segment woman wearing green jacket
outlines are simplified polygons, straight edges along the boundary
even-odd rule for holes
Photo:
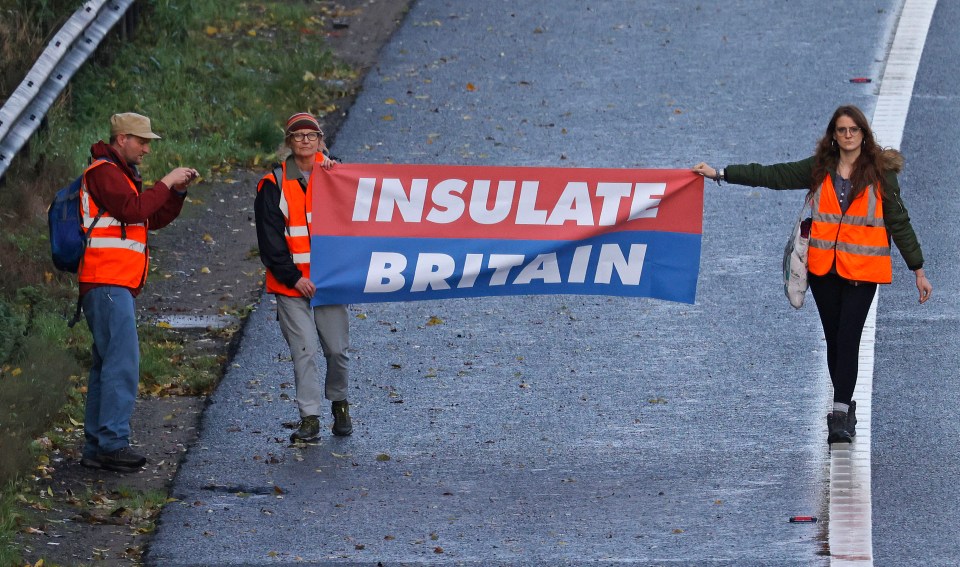
[[[827,345],[827,364],[834,390],[832,411],[827,415],[829,443],[850,442],[855,435],[855,402],[852,398],[858,374],[859,348],[863,327],[879,283],[889,283],[889,245],[891,238],[910,270],[914,270],[920,303],[927,302],[933,287],[924,273],[922,251],[901,197],[897,176],[903,165],[902,155],[895,150],[882,148],[876,142],[868,121],[860,109],[854,106],[841,106],[834,113],[812,157],[801,161],[763,166],[759,164],[731,165],[718,170],[702,162],[693,167],[694,172],[720,182],[777,189],[805,189],[814,193],[815,207],[811,232],[808,280],[820,317]],[[869,237],[884,226],[883,239],[886,245],[878,246],[876,238]],[[869,207],[879,198],[883,215],[861,212],[876,210]]]

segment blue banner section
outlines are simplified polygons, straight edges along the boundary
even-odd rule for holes
[[[478,239],[446,239],[322,236],[313,236],[311,243],[311,277],[318,289],[313,305],[446,299],[500,295],[571,294],[647,297],[694,304],[699,268],[702,235],[652,231],[620,231],[573,241]]]

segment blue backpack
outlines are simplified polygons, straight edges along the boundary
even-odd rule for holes
[[[84,254],[88,235],[104,212],[102,207],[88,230],[84,230],[81,217],[80,200],[80,189],[83,183],[84,174],[82,174],[68,185],[58,190],[48,210],[48,225],[52,259],[55,266],[58,270],[73,273],[77,273]],[[91,164],[91,168],[109,161],[105,159],[98,159]]]

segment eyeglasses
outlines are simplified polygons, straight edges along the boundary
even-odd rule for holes
[[[310,132],[306,133],[293,133],[289,135],[294,141],[299,142],[303,141],[305,139],[309,141],[315,141],[319,139],[324,137],[323,132]]]
[[[836,133],[841,136],[845,136],[849,133],[850,136],[855,136],[861,132],[861,128],[855,126],[853,127],[838,127],[834,129]]]

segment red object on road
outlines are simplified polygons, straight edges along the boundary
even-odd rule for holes
[[[851,78],[848,82],[855,83],[871,83],[872,79],[865,77],[857,77],[855,78]]]
[[[794,516],[789,519],[789,523],[815,523],[819,520],[815,517],[811,516]]]

